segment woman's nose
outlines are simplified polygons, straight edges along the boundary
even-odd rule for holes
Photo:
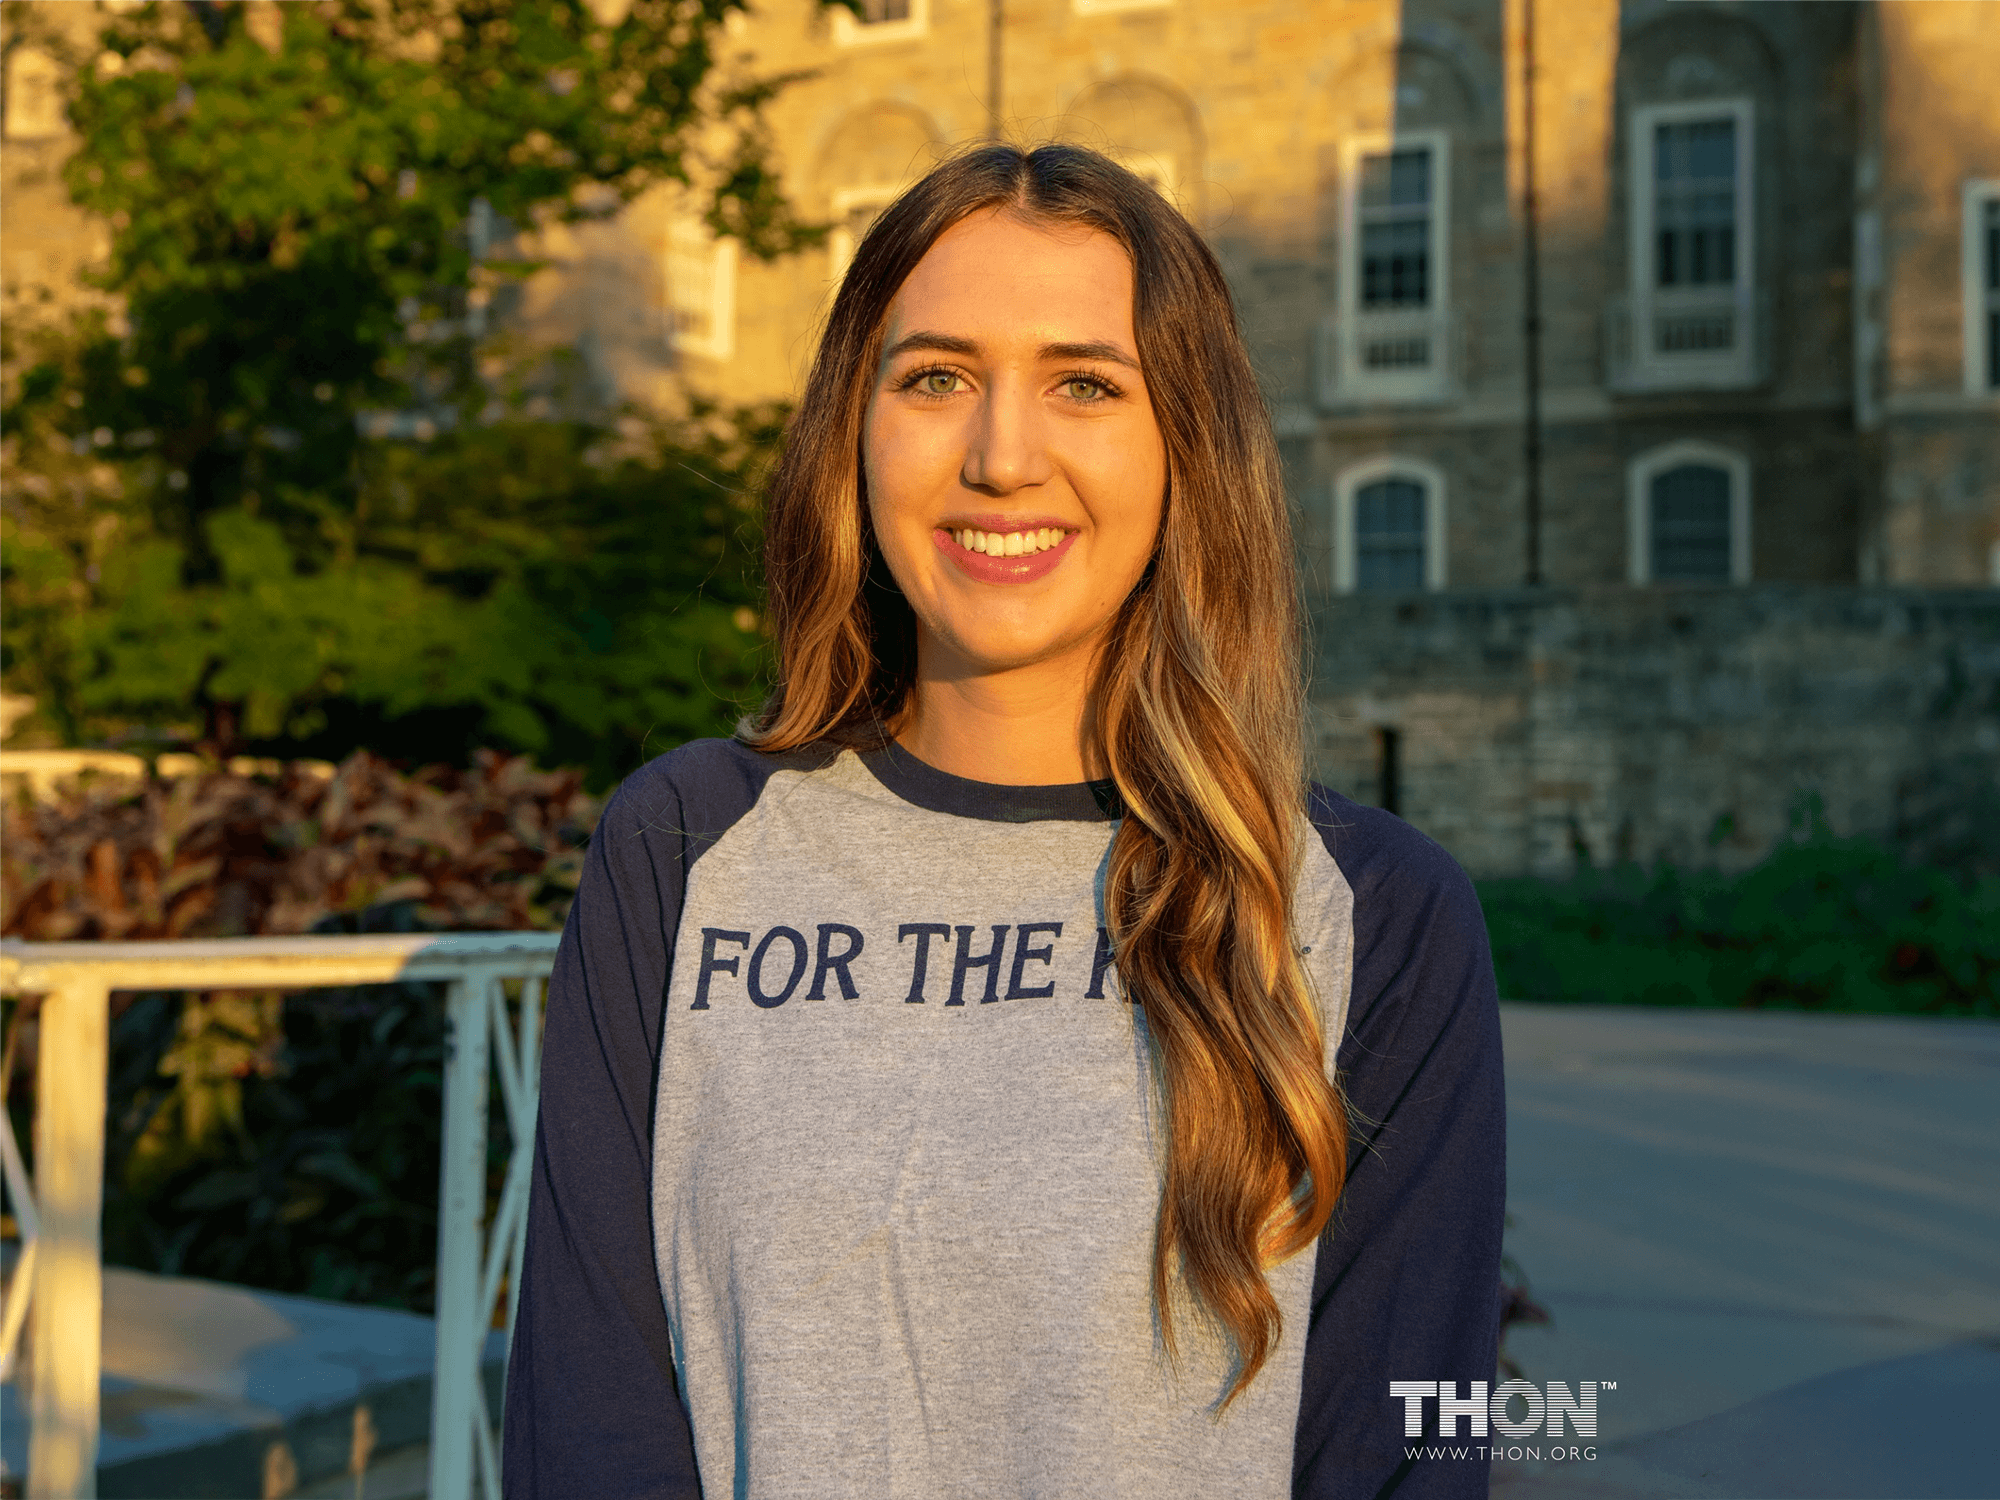
[[[961,479],[967,487],[994,494],[1005,494],[1046,482],[1053,473],[1043,415],[1030,390],[1012,390],[1005,385],[989,391],[980,408],[962,464]]]

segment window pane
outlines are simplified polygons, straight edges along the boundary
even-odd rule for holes
[[[673,255],[669,262],[670,295],[669,302],[672,332],[701,339],[712,332],[713,281],[712,260],[703,247],[701,251],[685,251]]]
[[[1368,307],[1399,306],[1425,307],[1429,301],[1429,222],[1405,222],[1365,224],[1362,231],[1362,304]]]
[[[665,264],[667,314],[673,339],[700,342],[713,338],[717,332],[717,246],[701,220],[690,217],[677,217],[670,226]]]
[[[1357,589],[1367,591],[1422,590],[1426,580],[1426,493],[1420,482],[1391,477],[1362,487],[1355,496],[1355,580]]]
[[[910,16],[911,0],[862,0],[862,24],[873,24],[891,21],[907,20]]]
[[[1361,164],[1361,202],[1364,210],[1403,208],[1428,210],[1430,203],[1430,148],[1412,148],[1364,157]]]
[[[1656,281],[1661,287],[1723,285],[1735,282],[1736,127],[1733,119],[1657,125],[1655,133],[1655,193]]]
[[[1360,242],[1360,304],[1365,308],[1421,308],[1430,305],[1432,205],[1431,151],[1427,148],[1413,148],[1365,157],[1361,159],[1358,210]]]
[[[1650,550],[1654,580],[1728,582],[1731,577],[1730,479],[1727,471],[1714,466],[1688,464],[1658,474],[1651,481]]]

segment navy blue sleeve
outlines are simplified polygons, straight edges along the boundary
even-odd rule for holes
[[[1353,891],[1355,954],[1350,1009],[1336,1059],[1352,1126],[1347,1184],[1318,1249],[1294,1460],[1294,1495],[1312,1500],[1468,1500],[1488,1494],[1489,1464],[1471,1445],[1459,1445],[1466,1458],[1430,1457],[1430,1443],[1404,1437],[1405,1402],[1390,1395],[1390,1381],[1455,1381],[1454,1394],[1467,1396],[1469,1381],[1493,1382],[1497,1356],[1501,1243],[1505,1206],[1504,1080],[1495,983],[1483,916],[1471,883],[1448,853],[1397,818],[1315,788],[1312,818]],[[1426,1436],[1437,1434],[1437,1402],[1424,1403]]]
[[[688,870],[701,853],[752,805],[773,763],[730,741],[699,741],[663,756],[625,781],[595,832],[550,980],[544,1033],[540,1101],[525,1256],[508,1377],[503,1437],[503,1491],[510,1499],[695,1500],[700,1491],[689,1422],[677,1388],[668,1322],[655,1267],[652,1222],[652,1133],[665,993]]]

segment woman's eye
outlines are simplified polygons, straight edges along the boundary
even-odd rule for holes
[[[937,396],[945,396],[954,393],[960,380],[955,372],[939,370],[926,373],[919,378],[917,389],[923,394]]]
[[[1103,399],[1107,393],[1105,387],[1100,383],[1089,378],[1075,377],[1063,382],[1060,389],[1066,398],[1082,403],[1090,403]]]

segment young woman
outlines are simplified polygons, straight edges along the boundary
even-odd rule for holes
[[[504,1426],[509,1496],[1096,1497],[1485,1494],[1486,1463],[1409,1458],[1398,1382],[1492,1380],[1504,1177],[1501,1060],[1493,983],[1478,903],[1450,856],[1398,820],[1307,785],[1293,546],[1269,427],[1218,265],[1191,227],[1142,181],[1090,151],[988,145],[940,166],[880,217],[848,270],[769,496],[767,559],[781,686],[734,740],[689,743],[630,777],[598,828],[550,989],[534,1193]]]

